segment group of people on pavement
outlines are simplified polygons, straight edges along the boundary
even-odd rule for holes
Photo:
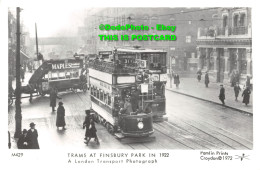
[[[35,126],[36,124],[32,122],[31,124],[30,122],[30,128],[29,130],[23,129],[23,131],[19,138],[18,137],[17,145],[18,149],[41,149],[39,148],[38,137],[38,133],[36,129],[35,130]]]
[[[83,129],[86,128],[85,138],[87,146],[91,138],[95,138],[95,140],[99,145],[99,141],[98,138],[96,134],[97,130],[96,130],[94,121],[93,116],[90,115],[90,110],[87,110],[85,111],[86,115],[85,120],[83,124]],[[57,129],[59,130],[60,127],[62,127],[62,130],[66,130],[65,125],[66,127],[65,116],[65,109],[63,105],[63,102],[59,102],[58,105],[59,105],[57,111],[56,124]],[[50,96],[50,105],[52,108],[52,112],[56,111],[55,109],[56,105],[56,99],[62,99],[62,98],[58,96],[57,92],[59,91],[55,87],[51,89]]]
[[[242,103],[246,103],[244,104],[247,105],[249,104],[251,91],[249,86],[247,86],[244,90],[242,94],[243,99]],[[221,88],[220,89],[219,98],[223,105],[225,105],[225,90],[222,84],[220,86]],[[236,83],[235,87],[234,85],[235,101],[239,101],[237,99],[239,95],[239,93],[241,90],[240,85],[239,87],[239,83]]]
[[[239,82],[238,73],[234,71],[231,75],[231,87],[234,87],[235,101],[238,101],[238,99],[237,99],[241,90],[240,85],[239,87]],[[244,105],[248,105],[249,103],[251,91],[250,77],[248,75],[247,78],[245,88],[242,94],[243,100],[242,102],[246,104]],[[222,83],[220,86],[219,99],[222,103],[224,106],[225,104],[225,89]],[[206,88],[208,88],[209,80],[209,76],[207,71],[205,74],[205,84]],[[197,72],[197,76],[198,82],[200,82],[202,74],[201,70],[199,69]]]

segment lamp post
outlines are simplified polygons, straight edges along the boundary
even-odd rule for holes
[[[17,30],[16,34],[17,39],[16,54],[16,94],[15,92],[16,97],[15,106],[16,106],[15,115],[15,122],[16,124],[14,137],[17,138],[21,135],[21,122],[22,118],[21,109],[21,90],[20,73],[20,33],[20,14],[21,10],[20,7],[18,7],[16,8],[17,20]]]

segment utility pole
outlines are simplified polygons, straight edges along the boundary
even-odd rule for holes
[[[35,28],[36,42],[36,50],[37,60],[39,56],[38,47],[38,41],[37,30],[37,26],[35,22]]]
[[[15,92],[16,98],[15,104],[16,108],[15,113],[15,118],[16,124],[14,137],[17,138],[21,135],[21,123],[22,119],[21,108],[21,90],[20,73],[20,33],[20,11],[21,11],[20,7],[18,7],[16,8],[17,20],[17,30],[16,35],[17,39],[16,44],[17,42],[16,49],[16,94]]]
[[[169,68],[171,69],[169,69],[170,83],[170,88],[172,88],[172,56],[169,56],[169,61],[170,63]]]

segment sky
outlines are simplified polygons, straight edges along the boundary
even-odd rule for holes
[[[39,37],[68,36],[72,36],[76,35],[79,26],[83,26],[84,20],[84,11],[89,8],[83,4],[83,6],[77,5],[73,5],[62,3],[59,1],[53,1],[45,0],[43,4],[42,1],[37,1],[38,3],[34,2],[30,3],[23,3],[19,6],[23,9],[20,14],[21,19],[26,27],[30,33],[30,37],[35,37],[35,22],[37,25],[38,38]],[[16,15],[16,9],[17,3],[13,5],[11,4],[8,6],[11,11],[14,11],[13,15]]]
[[[56,8],[52,7],[47,9],[43,8],[38,8],[24,7],[21,13],[20,14],[21,20],[30,33],[30,36],[33,37],[35,36],[35,22],[37,25],[38,37],[62,36],[71,36],[76,35],[79,26],[83,26],[84,20],[84,9],[76,10],[78,9],[61,9],[57,10]],[[15,10],[15,8],[10,7],[11,10]]]

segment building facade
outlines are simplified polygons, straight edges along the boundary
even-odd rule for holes
[[[247,76],[252,77],[252,38],[251,15],[251,8],[243,8],[220,8],[214,19],[213,18],[212,26],[198,29],[197,50],[197,55],[199,60],[199,64],[198,68],[204,72],[208,71],[211,81],[216,82],[230,83],[233,80],[231,80],[235,73],[239,75],[241,85],[244,84]]]
[[[55,59],[67,58],[74,57],[72,56],[76,53],[79,46],[79,41],[77,37],[40,37],[42,38],[38,38],[38,48],[39,52],[43,55],[44,60]],[[33,47],[35,52],[36,52],[36,44],[34,43]],[[35,38],[31,38],[31,42],[35,42],[36,41]],[[34,56],[35,60],[36,58],[36,53]]]
[[[165,50],[168,55],[168,68],[172,65],[173,70],[180,71],[193,70],[193,71],[197,70],[198,63],[196,47],[197,33],[197,29],[202,26],[210,26],[210,23],[200,21],[203,20],[212,19],[213,14],[216,14],[217,10],[215,9],[187,8],[97,8],[90,10],[86,13],[86,17],[84,23],[84,27],[79,28],[79,34],[84,42],[84,50],[86,54],[96,54],[100,51],[104,51],[114,49],[114,47],[139,46],[144,48],[159,49]],[[130,41],[123,41],[119,39],[118,41],[101,41],[97,35],[116,35],[120,36],[126,34],[130,36],[134,34],[137,35],[176,35],[177,39],[176,41]],[[131,24],[137,26],[142,25],[152,27],[150,26],[156,27],[157,24],[176,26],[176,30],[174,32],[168,31],[161,31],[154,29],[144,30],[122,31],[124,30],[116,31],[103,31],[99,29],[99,24],[108,24],[116,26],[120,24],[121,25]]]

